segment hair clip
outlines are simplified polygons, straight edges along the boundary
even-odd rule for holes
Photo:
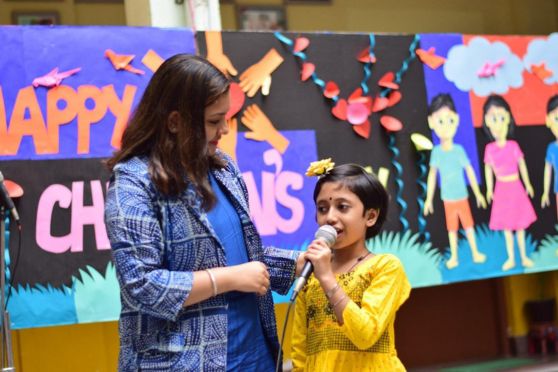
[[[331,158],[326,158],[328,159],[323,159],[318,161],[312,162],[310,164],[306,172],[306,176],[322,176],[327,174],[334,168],[335,164],[335,163],[331,161]]]

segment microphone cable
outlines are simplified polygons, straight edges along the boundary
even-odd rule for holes
[[[4,310],[6,311],[8,308],[8,304],[12,293],[12,289],[15,277],[20,259],[20,255],[22,248],[22,229],[21,225],[17,225],[18,237],[18,247],[16,255],[14,262],[13,269],[9,279],[9,284],[8,292],[6,298]],[[9,248],[9,245],[8,239],[6,239],[8,247]],[[9,265],[6,265],[6,268],[9,269]],[[8,250],[9,255],[9,249]]]
[[[276,363],[276,367],[275,372],[279,372],[279,368],[283,353],[282,349],[286,332],[289,316],[293,303],[294,305],[294,300],[290,300],[288,305],[286,317],[283,326],[283,328],[281,340],[279,346],[279,352]]]

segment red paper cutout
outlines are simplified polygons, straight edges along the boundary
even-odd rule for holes
[[[294,53],[300,52],[304,50],[309,46],[310,42],[308,38],[302,37],[297,37],[294,43],[294,47],[293,49]]]
[[[315,65],[313,63],[309,63],[305,62],[307,63],[303,63],[301,71],[301,80],[304,81],[305,81],[314,73],[315,69]]]
[[[432,47],[427,50],[419,49],[416,50],[416,53],[421,62],[425,64],[432,69],[436,69],[445,63],[446,59],[442,57],[435,54],[435,49],[436,48]]]
[[[23,188],[18,184],[10,180],[6,179],[3,181],[10,198],[16,198],[21,197],[24,193]]]
[[[245,94],[240,87],[238,83],[231,81],[229,91],[230,103],[230,107],[225,117],[227,121],[239,112],[243,105],[245,101]]]
[[[340,90],[336,83],[332,81],[330,81],[326,83],[325,90],[324,89],[323,95],[328,98],[333,98],[339,95],[340,91]]]
[[[388,96],[388,106],[386,107],[391,107],[398,103],[401,99],[402,97],[402,93],[401,95],[400,91],[394,90]]]
[[[368,63],[374,63],[376,62],[376,58],[374,54],[370,55],[370,47],[368,47],[364,49],[358,54],[357,59],[359,62]]]
[[[56,86],[59,86],[62,80],[80,71],[81,69],[80,67],[63,72],[58,72],[59,68],[57,67],[48,73],[40,77],[35,78],[32,83],[35,88],[39,86],[43,86],[48,88]]]
[[[403,127],[401,121],[396,118],[387,115],[383,115],[380,119],[381,124],[387,131],[394,132],[400,131]]]
[[[399,89],[399,85],[393,82],[394,78],[395,77],[393,72],[388,72],[378,81],[378,85],[383,87],[386,88],[395,89]]]
[[[352,126],[353,130],[360,136],[366,139],[368,139],[370,135],[370,131],[371,127],[369,120],[366,120],[365,122],[360,125],[356,125]]]
[[[531,67],[533,74],[543,81],[552,76],[553,76],[553,72],[552,71],[547,69],[544,62],[538,65],[531,65]]]
[[[348,98],[348,101],[351,102],[361,97],[362,97],[362,92],[363,92],[361,88],[360,87],[354,90]]]
[[[331,111],[333,115],[337,118],[341,120],[347,120],[347,102],[345,99],[341,99],[337,102],[336,106],[333,107]]]
[[[365,105],[368,111],[368,114],[369,116],[372,111],[372,98],[368,96],[364,96],[362,97],[351,99],[349,100],[349,104],[358,103]]]
[[[373,112],[378,112],[383,110],[388,107],[389,103],[389,102],[388,98],[379,96],[375,99],[372,109]]]

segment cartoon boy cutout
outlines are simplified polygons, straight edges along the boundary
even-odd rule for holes
[[[475,196],[478,208],[486,208],[486,202],[479,189],[476,177],[467,155],[462,146],[453,142],[459,123],[459,118],[453,100],[449,94],[440,94],[434,97],[429,108],[428,124],[440,139],[440,144],[435,146],[432,151],[430,161],[430,168],[427,183],[427,194],[424,207],[424,216],[433,213],[433,198],[436,186],[436,176],[439,171],[441,182],[440,189],[445,211],[446,223],[450,247],[450,257],[446,262],[446,267],[451,270],[458,265],[458,257],[457,253],[459,222],[463,226],[471,250],[474,263],[484,263],[487,257],[478,250],[475,236],[474,223],[469,204],[467,186],[465,182],[463,171],[466,173]]]
[[[552,174],[554,171],[554,191],[557,204],[557,216],[558,214],[558,94],[550,98],[547,105],[546,125],[553,133],[557,140],[550,143],[547,147],[544,172],[544,189],[541,201],[541,207],[544,208],[550,205],[549,195]]]

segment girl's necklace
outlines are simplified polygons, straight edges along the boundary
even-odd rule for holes
[[[367,253],[356,258],[356,262],[347,270],[342,272],[344,273],[351,272],[353,268],[367,257],[372,252],[367,252]]]

